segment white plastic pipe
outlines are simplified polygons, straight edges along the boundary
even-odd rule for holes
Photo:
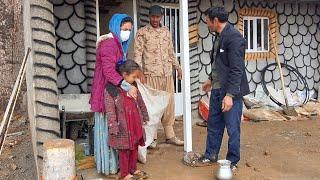
[[[137,11],[137,0],[133,0],[133,13],[134,27],[134,35],[135,37],[138,28],[138,24]]]
[[[191,97],[190,78],[190,74],[189,53],[189,34],[188,13],[188,1],[186,0],[181,0],[179,1],[180,7],[180,15],[181,19],[180,24],[180,28],[182,32],[180,33],[181,53],[181,62],[183,73],[182,87],[183,91],[183,106],[184,104],[183,111],[184,133],[184,141],[185,139],[184,150],[186,152],[191,152],[192,150],[192,125],[191,104]]]
[[[97,37],[97,41],[100,36],[100,21],[99,17],[100,19],[99,12],[99,0],[96,0],[96,23]]]

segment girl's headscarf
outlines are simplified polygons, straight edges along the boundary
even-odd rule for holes
[[[118,40],[119,40],[121,45],[122,45],[123,55],[123,61],[125,61],[127,59],[126,56],[132,40],[134,32],[133,31],[133,27],[130,34],[130,38],[125,42],[121,42],[120,34],[121,30],[121,23],[123,19],[128,17],[132,18],[130,16],[126,14],[121,14],[117,13],[113,15],[109,23],[109,31],[116,35]]]

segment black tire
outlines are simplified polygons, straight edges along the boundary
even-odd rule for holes
[[[304,86],[303,90],[307,91],[306,92],[306,96],[304,101],[303,104],[305,104],[309,101],[310,97],[309,97],[310,95],[308,89],[309,91],[309,88],[306,80],[299,71],[295,68],[287,64],[281,63],[280,64],[282,68],[286,68],[291,72],[296,75],[298,79]],[[272,96],[271,95],[268,90],[266,84],[265,78],[265,74],[269,67],[274,66],[278,67],[277,66],[277,63],[271,63],[264,68],[262,72],[262,86],[264,91],[270,98],[274,103],[281,107],[282,106],[286,105],[281,103],[277,100],[277,99]]]

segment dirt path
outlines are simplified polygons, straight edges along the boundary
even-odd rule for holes
[[[8,134],[14,133],[23,134],[9,137],[6,138],[5,146],[3,153],[0,157],[0,180],[32,180],[36,179],[36,175],[34,158],[32,149],[30,133],[29,128],[29,123],[26,118],[20,115],[13,116],[13,120],[10,126]]]
[[[320,133],[320,120],[306,120],[304,121],[280,122],[242,123],[242,129],[241,150],[242,158],[239,164],[239,168],[234,179],[259,179],[276,179],[305,180],[320,179],[320,145],[319,141]],[[158,150],[149,151],[148,157],[148,161],[146,165],[139,165],[139,167],[147,172],[156,180],[210,180],[214,179],[218,166],[195,168],[189,167],[182,164],[181,160],[183,156],[183,148],[168,145],[161,143]],[[198,126],[193,126],[193,148],[195,152],[203,152],[205,147],[206,129]],[[114,177],[103,177],[96,174],[94,169],[81,172],[85,179],[102,178],[107,179],[114,179]],[[225,137],[221,151],[220,158],[224,158],[226,153],[227,143]],[[175,125],[178,130],[177,134],[182,138],[182,123],[180,122]],[[160,138],[164,138],[162,132]]]

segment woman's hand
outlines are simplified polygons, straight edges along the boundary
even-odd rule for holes
[[[138,94],[138,90],[135,86],[131,86],[130,91],[129,89],[128,93],[132,98],[137,99]]]
[[[145,77],[143,73],[144,72],[140,72],[139,77],[141,83],[144,84],[145,84],[146,80],[145,81]]]

